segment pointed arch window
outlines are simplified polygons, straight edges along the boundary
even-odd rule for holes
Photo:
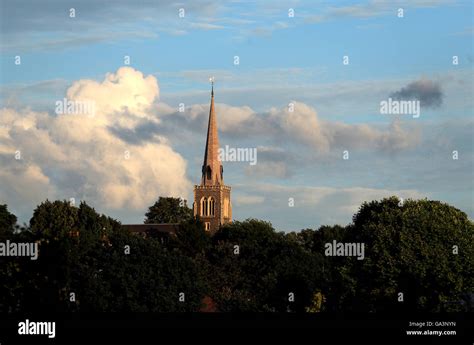
[[[210,197],[208,200],[208,216],[214,216],[215,214],[215,201],[213,197]]]
[[[202,197],[200,203],[200,215],[203,216],[207,216],[208,210],[208,201],[206,197]]]

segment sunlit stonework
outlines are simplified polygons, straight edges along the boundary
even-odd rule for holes
[[[206,231],[213,233],[218,230],[220,226],[232,221],[232,206],[230,198],[231,187],[224,185],[223,171],[223,167],[218,154],[219,146],[217,122],[214,104],[214,92],[212,85],[209,119],[207,137],[200,185],[195,185],[194,190],[194,201],[193,206],[194,216],[200,218],[204,224]],[[209,80],[213,83],[213,77]]]

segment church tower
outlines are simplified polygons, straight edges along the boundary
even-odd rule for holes
[[[230,199],[230,195],[231,187],[224,185],[223,172],[223,167],[218,155],[219,145],[216,115],[214,105],[214,100],[213,81],[212,83],[211,100],[210,107],[208,127],[201,181],[200,185],[194,185],[194,201],[193,206],[194,216],[200,218],[204,224],[207,232],[215,233],[221,225],[232,221],[232,207]]]

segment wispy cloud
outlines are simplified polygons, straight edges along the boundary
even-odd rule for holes
[[[40,2],[28,0],[2,2],[1,23],[1,41],[0,50],[5,51],[29,51],[49,49],[61,49],[86,45],[102,42],[113,42],[121,40],[142,39],[156,39],[160,33],[183,34],[187,33],[187,29],[202,30],[221,29],[221,25],[214,23],[210,20],[221,7],[216,1],[201,1],[197,6],[195,2],[183,0],[179,3],[169,3],[144,0],[133,2],[124,0],[112,1],[99,0],[97,1],[85,0],[78,3],[68,3],[58,0],[51,0]],[[180,18],[178,13],[181,7],[188,13],[188,17]],[[193,21],[188,20],[189,15],[197,19]],[[75,11],[71,17],[71,9]]]
[[[407,9],[410,8],[431,8],[446,5],[452,5],[456,3],[451,0],[401,0],[393,1],[371,0],[366,2],[348,6],[331,6],[322,10],[321,14],[311,15],[305,16],[305,21],[311,23],[319,23],[332,20],[343,19],[349,17],[361,19],[367,19],[373,17],[391,15],[396,16],[399,8]]]

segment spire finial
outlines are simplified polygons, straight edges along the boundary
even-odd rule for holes
[[[212,75],[209,79],[209,80],[211,83],[211,96],[215,95],[214,94],[213,89],[214,82],[214,78]]]

